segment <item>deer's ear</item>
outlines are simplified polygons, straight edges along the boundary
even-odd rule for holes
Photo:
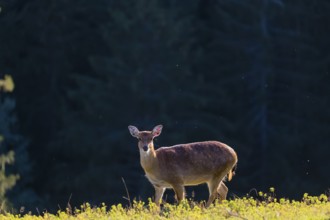
[[[128,127],[130,134],[134,137],[138,138],[139,131],[137,127],[130,125]]]
[[[153,138],[154,137],[156,137],[160,135],[163,127],[162,125],[158,125],[154,127],[152,131]]]

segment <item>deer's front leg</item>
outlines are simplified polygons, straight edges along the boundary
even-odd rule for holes
[[[160,204],[161,204],[163,195],[165,191],[165,188],[163,187],[154,186],[155,190],[155,202],[158,207]]]
[[[185,190],[183,185],[176,184],[178,185],[172,185],[173,190],[175,191],[176,197],[176,198],[179,204],[185,197]]]

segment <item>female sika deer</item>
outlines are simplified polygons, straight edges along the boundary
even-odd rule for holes
[[[237,156],[234,150],[230,147],[223,143],[215,141],[208,141],[177,145],[169,147],[162,147],[156,150],[154,149],[153,138],[159,136],[162,130],[162,125],[158,125],[151,131],[139,131],[135,126],[127,126],[132,136],[138,138],[138,144],[140,155],[140,163],[145,172],[148,179],[155,188],[155,203],[159,206],[164,192],[166,188],[173,188],[179,203],[184,197],[184,186],[195,185],[207,183],[209,191],[209,198],[206,204],[206,208],[214,201],[218,193],[220,194],[220,199],[225,199],[227,194],[228,190],[223,181],[228,173],[228,180],[231,180],[233,173],[232,171],[237,163]]]

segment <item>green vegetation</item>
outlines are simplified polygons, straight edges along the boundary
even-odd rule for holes
[[[231,200],[226,200],[221,203],[216,203],[207,209],[203,208],[203,203],[197,203],[186,200],[179,205],[173,205],[166,203],[160,210],[150,199],[148,205],[140,201],[134,201],[131,207],[123,207],[123,204],[113,205],[109,208],[103,203],[100,207],[93,207],[88,203],[83,205],[78,209],[73,210],[69,208],[65,211],[58,211],[57,214],[44,213],[40,215],[33,215],[29,214],[23,215],[8,214],[0,215],[0,218],[5,220],[18,219],[28,220],[45,219],[79,219],[83,220],[92,219],[181,219],[257,219],[330,219],[330,206],[329,197],[324,194],[317,196],[310,196],[306,193],[301,201],[296,201],[283,198],[279,199],[274,198],[269,194],[259,193],[262,199],[256,199],[244,197]]]
[[[15,84],[11,75],[5,75],[0,80],[0,212],[2,213],[15,207],[20,207],[24,204],[28,204],[32,207],[35,207],[38,198],[32,189],[28,186],[31,182],[31,175],[30,171],[32,166],[30,162],[27,149],[29,141],[25,137],[20,134],[18,127],[18,120],[16,114],[16,101],[10,94],[15,90]]]
[[[13,150],[9,150],[8,153],[3,153],[3,149],[0,149],[0,212],[4,211],[4,210],[8,209],[8,202],[6,196],[6,192],[11,189],[15,186],[16,182],[19,178],[19,175],[15,174],[11,174],[7,175],[6,172],[6,165],[14,164],[15,160],[15,154]],[[14,83],[11,76],[5,74],[4,79],[0,79],[0,91],[2,90],[5,92],[12,92],[14,88]],[[5,139],[5,137],[4,136],[0,134],[0,147],[2,147],[2,143]],[[2,104],[3,104],[1,100],[0,101],[0,113],[4,112],[3,111]],[[4,121],[0,116],[0,121],[1,125],[5,124]],[[0,131],[2,132],[4,131],[3,126],[0,126]],[[5,108],[7,110],[11,108],[6,108],[9,105],[6,105]],[[3,115],[5,114],[0,114]]]
[[[13,164],[15,160],[14,153],[14,151],[10,151],[6,154],[1,154],[0,157],[0,202],[1,208],[0,206],[0,211],[6,210],[8,205],[7,202],[5,195],[7,191],[15,186],[16,182],[19,178],[19,175],[15,174],[17,175],[12,174],[8,175],[6,173],[6,164]]]

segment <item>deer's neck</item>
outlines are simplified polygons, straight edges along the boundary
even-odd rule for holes
[[[153,144],[149,147],[148,151],[144,151],[143,149],[140,149],[140,161],[141,165],[145,171],[146,173],[153,172],[151,171],[157,167],[157,159],[156,152],[155,152]]]

